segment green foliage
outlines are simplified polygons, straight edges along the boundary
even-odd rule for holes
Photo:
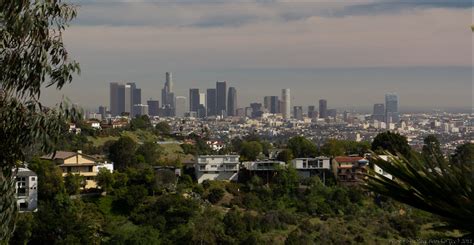
[[[474,165],[474,144],[472,143],[464,143],[466,144],[461,145],[456,148],[455,152],[452,156],[452,160],[451,160],[453,164],[461,165],[465,165],[471,168],[472,169]]]
[[[104,192],[110,192],[113,188],[114,183],[115,185],[115,175],[105,168],[101,168],[100,167],[99,172],[96,178],[97,183],[101,188]]]
[[[36,158],[31,161],[28,167],[37,174],[38,178],[42,181],[38,181],[38,198],[41,202],[41,200],[54,200],[55,196],[59,194],[65,193],[65,188],[61,169],[53,162]]]
[[[241,156],[244,161],[252,161],[256,160],[258,155],[262,152],[263,149],[261,144],[260,143],[256,141],[253,141],[247,142],[246,141],[241,144],[240,153]]]
[[[397,133],[393,133],[389,131],[385,131],[387,132],[380,133],[375,137],[372,143],[371,147],[372,151],[379,153],[385,151],[387,151],[394,155],[399,154],[407,158],[411,158],[411,149],[408,143],[407,138]]]
[[[371,147],[369,142],[358,142],[354,141],[344,140],[329,139],[321,148],[321,153],[326,156],[330,156],[332,157],[339,156],[356,154],[362,156],[363,154],[368,152],[370,148]]]
[[[444,161],[444,157],[442,152],[441,149],[439,140],[437,139],[435,135],[428,135],[424,140],[424,144],[422,150],[422,156],[425,162],[429,162]]]
[[[123,136],[109,147],[109,159],[113,162],[115,167],[119,170],[121,170],[136,164],[136,160],[135,153],[137,148],[137,144],[129,137]]]
[[[279,152],[277,156],[277,160],[282,161],[286,163],[289,163],[294,157],[292,151],[289,149],[285,149],[280,152]]]
[[[163,148],[157,144],[153,142],[145,142],[145,143],[139,146],[136,152],[136,155],[140,155],[143,156],[144,162],[152,165],[156,165],[158,162],[162,154],[163,150]]]
[[[85,181],[84,177],[77,174],[68,173],[65,177],[64,180],[66,192],[70,195],[74,195],[79,194],[80,190],[80,188],[84,186],[85,185]]]
[[[400,154],[397,158],[390,154],[388,162],[376,156],[372,161],[385,171],[393,176],[394,180],[387,179],[377,173],[368,176],[367,188],[376,192],[412,206],[440,216],[446,223],[448,228],[453,228],[461,230],[471,235],[474,230],[474,212],[473,214],[474,207],[473,178],[474,174],[472,166],[464,165],[449,164],[444,162],[428,162],[424,163],[417,159],[408,160]],[[451,198],[445,198],[448,193]]]
[[[152,128],[152,125],[148,116],[146,115],[141,115],[143,116],[138,116],[134,118],[130,121],[129,126],[130,130],[134,131],[139,129],[144,130],[146,130]]]
[[[159,122],[159,123],[155,125],[155,128],[158,133],[162,135],[167,135],[171,134],[171,130],[172,130],[169,124],[165,122]]]
[[[210,189],[209,190],[209,194],[208,192],[207,198],[212,204],[216,204],[217,203],[224,197],[225,191],[221,188],[212,188]]]
[[[288,141],[288,146],[287,144],[288,149],[290,149],[295,157],[314,157],[318,155],[318,151],[316,146],[314,143],[307,139],[302,136],[295,136]]]

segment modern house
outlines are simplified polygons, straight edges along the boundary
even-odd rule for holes
[[[331,161],[329,157],[325,157],[321,156],[322,157],[310,158],[297,158],[292,160],[291,165],[298,173],[301,178],[308,178],[314,176],[318,176],[324,184],[326,182],[326,178],[328,177],[330,173]]]
[[[367,172],[368,160],[362,157],[356,156],[338,156],[333,159],[333,170],[337,180],[339,184],[350,186],[357,185],[364,180],[364,176]]]
[[[54,161],[59,166],[62,171],[64,178],[68,173],[77,174],[84,177],[85,182],[84,189],[97,188],[96,177],[100,168],[106,168],[110,171],[113,171],[113,163],[98,163],[96,158],[82,153],[82,151],[72,152],[62,151],[58,151],[54,154],[45,155],[41,157],[41,159]]]
[[[386,178],[387,178],[391,180],[393,179],[393,176],[390,174],[386,172],[381,168],[377,165],[375,164],[371,164],[375,172],[381,175]],[[379,155],[379,157],[385,161],[387,161],[389,160],[389,156],[387,155]]]
[[[272,182],[272,179],[277,175],[277,171],[282,168],[285,168],[286,166],[285,162],[274,160],[262,160],[260,161],[251,161],[243,162],[239,174],[239,181],[243,180],[244,181],[248,180],[254,176],[257,176],[261,178],[265,184]]]
[[[196,159],[194,167],[195,167],[195,173],[198,183],[201,183],[205,180],[220,180],[237,181],[238,177],[239,165],[239,155],[199,155]]]
[[[36,173],[27,168],[19,168],[14,172],[16,195],[17,204],[20,212],[33,212],[37,211],[38,191],[38,179]]]

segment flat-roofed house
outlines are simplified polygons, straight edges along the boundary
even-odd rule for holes
[[[239,165],[239,155],[200,155],[196,157],[195,166],[195,172],[198,183],[201,183],[205,180],[220,180],[237,181],[238,177]]]
[[[320,156],[322,157],[308,158],[296,158],[291,161],[291,165],[298,173],[301,178],[307,178],[315,176],[318,176],[324,184],[326,181],[326,179],[330,173],[331,159],[328,157]]]
[[[19,168],[14,172],[15,184],[15,190],[16,190],[15,194],[19,211],[20,212],[29,212],[33,211],[33,212],[37,211],[38,191],[37,186],[38,188],[38,179],[36,173],[27,168]]]
[[[279,169],[286,168],[286,164],[282,161],[272,160],[258,160],[256,161],[247,161],[242,163],[241,168],[239,172],[239,181],[244,181],[248,180],[254,176],[257,176],[261,178],[264,184],[271,183],[274,178],[278,178],[277,173]]]

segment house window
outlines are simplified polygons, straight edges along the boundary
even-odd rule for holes
[[[31,177],[31,180],[34,181],[37,179],[35,177]]]
[[[28,203],[27,202],[23,202],[19,204],[21,210],[22,209],[23,210],[28,208]]]
[[[21,178],[17,178],[17,195],[20,196],[25,196],[27,195],[26,182],[26,178],[24,177],[19,177]]]

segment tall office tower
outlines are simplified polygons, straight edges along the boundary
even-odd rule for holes
[[[173,89],[172,73],[170,72],[166,72],[166,79],[164,87],[162,90],[162,107],[168,110],[173,110],[175,107],[175,101]]]
[[[217,103],[216,90],[217,89],[207,89],[207,116],[215,116],[217,112],[216,103]]]
[[[216,106],[217,110],[217,115],[222,116],[226,116],[227,108],[226,104],[227,102],[227,95],[226,97],[227,90],[226,81],[222,82],[217,81],[216,84],[216,98],[217,102]]]
[[[175,103],[176,107],[175,114],[176,117],[184,117],[184,116],[187,111],[186,104],[187,106],[186,97],[182,96],[176,96]]]
[[[319,118],[326,118],[328,116],[327,109],[327,100],[322,99],[320,100],[319,101]]]
[[[98,114],[100,114],[103,121],[106,117],[107,111],[107,107],[103,106],[99,106],[98,110]]]
[[[117,83],[110,83],[110,95],[109,93],[110,103],[109,102],[110,113],[113,115],[111,116],[116,116],[120,114],[119,109],[119,84]]]
[[[200,102],[200,96],[199,89],[194,88],[189,90],[189,111],[197,112],[199,108]]]
[[[116,116],[121,114],[123,111],[124,105],[121,104],[123,100],[122,99],[121,94],[123,94],[123,85],[115,82],[111,82],[113,83],[110,83],[110,103],[109,105],[112,116]]]
[[[252,109],[251,116],[251,117],[255,118],[256,117],[261,117],[263,112],[262,109],[262,104],[260,103],[251,103],[250,105],[251,111]]]
[[[316,114],[315,106],[311,105],[312,106],[308,106],[308,117],[311,118],[316,118],[317,112]]]
[[[398,123],[399,121],[399,98],[397,94],[395,93],[387,93],[385,96],[385,111],[386,109],[385,119],[387,123]]]
[[[270,99],[270,108],[269,112],[274,114],[279,113],[280,113],[280,102],[278,96],[271,96]]]
[[[280,108],[283,118],[288,119],[291,117],[291,107],[290,103],[291,99],[290,94],[290,89],[282,89],[282,108]]]
[[[159,102],[158,100],[154,100],[150,99],[147,101],[148,109],[148,115],[151,116],[159,116]]]
[[[199,104],[204,106],[205,108],[207,103],[206,98],[206,93],[202,92],[199,92]]]
[[[375,120],[382,122],[386,121],[385,120],[385,105],[381,103],[376,103],[378,104],[374,104],[373,108],[373,112],[372,119]]]
[[[228,94],[227,113],[228,116],[236,116],[237,102],[237,92],[235,88],[233,87],[229,87]]]
[[[133,103],[134,105],[138,104],[142,104],[141,95],[141,89],[139,88],[135,88],[133,91]]]
[[[132,115],[133,101],[133,97],[132,99],[133,93],[133,89],[134,89],[131,84],[126,84],[125,87],[124,101],[125,105],[124,112],[128,112],[131,117],[135,117]]]
[[[301,106],[294,106],[293,115],[294,118],[300,120],[304,119],[303,118],[303,107]]]
[[[271,96],[264,96],[264,102],[263,104],[265,111],[270,112],[271,106]]]

